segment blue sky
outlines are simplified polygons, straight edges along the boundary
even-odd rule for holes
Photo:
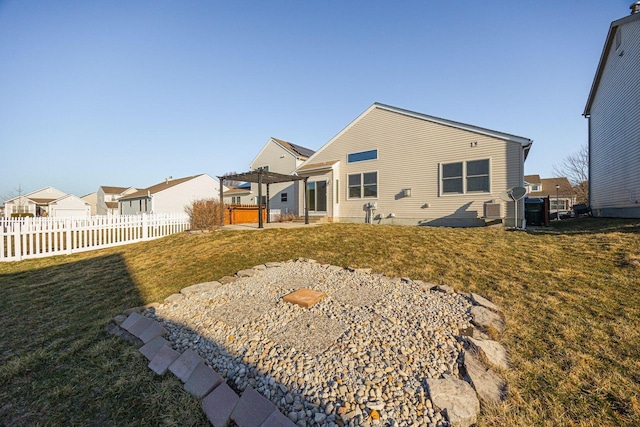
[[[525,173],[552,177],[552,166],[587,142],[587,119],[581,117],[610,22],[628,15],[631,0],[485,1],[278,1],[63,1],[0,0],[0,197],[30,192],[49,185],[79,196],[96,191],[100,185],[146,187],[164,180],[203,173],[215,176],[231,171],[243,172],[271,135],[316,150],[375,102],[531,138],[535,142],[525,166]]]

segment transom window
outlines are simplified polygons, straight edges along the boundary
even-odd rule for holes
[[[442,164],[441,173],[441,188],[442,194],[456,194],[479,193],[485,193],[490,192],[490,168],[489,159]]]
[[[371,150],[353,153],[347,154],[347,162],[352,163],[370,160],[375,160],[378,158],[378,154],[377,149],[373,149],[375,150]]]
[[[353,174],[348,175],[348,199],[373,198],[377,198],[377,172],[367,172],[363,173]]]

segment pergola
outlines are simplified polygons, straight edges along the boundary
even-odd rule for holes
[[[269,210],[269,203],[270,195],[269,188],[270,184],[294,181],[304,181],[304,200],[306,201],[307,197],[307,181],[308,177],[302,177],[295,175],[289,175],[272,172],[266,170],[258,169],[258,170],[237,174],[222,176],[218,176],[220,184],[220,201],[224,206],[223,191],[224,180],[232,180],[236,181],[258,183],[258,214],[259,228],[264,228],[263,223],[262,211],[263,207],[262,200],[262,185],[266,183],[266,205],[267,213]],[[307,203],[305,202],[305,224],[309,224],[309,220]],[[224,209],[220,209],[220,214],[221,224],[224,224]],[[268,214],[267,216],[267,223],[271,222]]]

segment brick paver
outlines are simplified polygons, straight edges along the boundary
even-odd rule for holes
[[[198,398],[202,398],[212,391],[213,389],[224,381],[222,377],[210,367],[203,362],[200,362],[195,368],[189,378],[184,385],[184,389]]]
[[[160,348],[149,364],[149,368],[153,370],[156,374],[160,375],[164,375],[167,371],[169,367],[181,354],[167,346]]]
[[[295,291],[283,297],[283,301],[295,304],[308,309],[328,295],[326,293],[305,288]]]
[[[132,312],[127,318],[120,326],[122,328],[128,331],[131,326],[136,323],[139,319],[143,317],[139,313],[135,312]]]
[[[128,330],[131,334],[139,338],[140,338],[140,336],[145,330],[148,327],[154,322],[153,320],[147,317],[143,316],[141,316],[142,317],[132,325]]]
[[[297,427],[295,423],[294,423],[287,417],[280,412],[281,411],[275,410],[259,427]]]
[[[231,415],[231,419],[240,427],[258,427],[277,409],[274,404],[256,391],[252,387],[248,386],[242,394]]]
[[[162,337],[158,336],[150,341],[144,345],[139,349],[140,353],[144,355],[150,362],[162,347],[169,346],[169,342]]]
[[[180,357],[174,361],[174,363],[168,369],[175,375],[184,383],[186,383],[195,369],[199,363],[204,363],[203,358],[199,356],[197,352],[190,348],[186,349]]]
[[[166,331],[160,323],[156,321],[152,321],[150,325],[138,336],[144,343],[150,342],[154,337],[165,335]]]
[[[208,419],[214,427],[225,427],[229,425],[230,420],[230,416],[239,400],[237,394],[225,383],[223,383],[218,386],[205,397],[202,402],[202,407]]]

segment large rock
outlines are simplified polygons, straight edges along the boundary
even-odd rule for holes
[[[469,380],[476,391],[481,401],[490,403],[503,401],[506,393],[506,383],[499,375],[485,367],[478,359],[468,352],[464,352],[464,367]]]
[[[452,376],[448,376],[443,379],[426,379],[429,394],[431,399],[437,409],[443,412],[452,427],[467,427],[477,423],[477,416],[480,410],[480,404],[476,393],[469,383],[456,378]]]
[[[187,296],[204,292],[215,289],[221,285],[221,283],[217,281],[207,282],[197,284],[187,287],[183,288],[180,292],[182,295]]]
[[[469,346],[469,350],[474,354],[478,355],[480,359],[487,362],[491,366],[500,369],[505,370],[509,369],[508,355],[506,349],[499,342],[491,340],[477,339],[468,336],[466,339]]]
[[[505,327],[504,322],[501,316],[497,313],[487,308],[480,306],[473,306],[470,311],[472,318],[472,323],[477,326],[484,329],[492,328],[501,333],[503,332]]]
[[[471,293],[471,301],[476,305],[484,307],[497,313],[501,313],[501,309],[495,304],[487,299],[481,296],[474,293]]]

